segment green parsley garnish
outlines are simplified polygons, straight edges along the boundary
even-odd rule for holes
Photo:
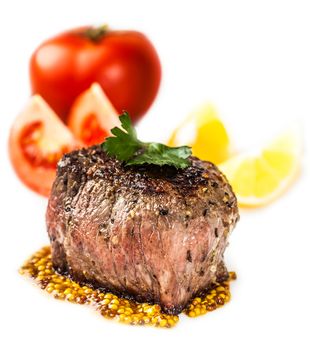
[[[160,143],[146,143],[138,140],[136,131],[132,125],[130,117],[127,112],[123,112],[123,114],[119,116],[121,123],[122,129],[115,127],[110,132],[115,136],[108,137],[102,145],[103,149],[111,156],[115,156],[119,160],[124,161],[126,165],[134,165],[151,164],[160,166],[167,165],[183,169],[190,165],[188,158],[192,153],[191,148],[187,146],[175,147],[169,147]]]

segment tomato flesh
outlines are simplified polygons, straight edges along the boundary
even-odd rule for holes
[[[20,147],[25,158],[33,167],[43,167],[49,169],[56,169],[57,164],[62,155],[70,151],[70,147],[66,146],[62,146],[57,152],[49,152],[43,153],[39,147],[39,143],[42,138],[43,134],[43,123],[40,121],[36,121],[24,127],[20,137]]]
[[[100,125],[96,116],[94,113],[90,113],[90,114],[86,116],[82,124],[81,133],[81,140],[86,146],[97,144],[103,142],[106,137],[108,136],[108,132],[100,127]]]
[[[81,141],[84,145],[89,146],[102,143],[106,137],[111,136],[110,130],[116,126],[120,126],[118,114],[114,107],[98,83],[94,83],[77,98],[71,108],[68,119],[68,127],[74,136]]]

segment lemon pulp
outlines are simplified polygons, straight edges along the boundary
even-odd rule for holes
[[[261,150],[256,154],[242,154],[235,156],[219,165],[220,168],[227,177],[233,188],[238,198],[239,205],[248,206],[258,206],[263,205],[271,201],[283,192],[295,178],[298,173],[300,167],[301,151],[301,137],[298,128],[293,128],[277,137],[275,140]]]
[[[227,132],[214,107],[210,105],[205,105],[191,113],[187,119],[173,132],[168,142],[168,146],[175,147],[186,145],[192,147],[193,155],[203,160],[207,160],[217,164],[221,163],[228,158],[230,153],[229,148],[229,138]]]

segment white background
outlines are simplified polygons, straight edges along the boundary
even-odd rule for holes
[[[10,1],[0,2],[0,156],[1,280],[0,317],[2,321],[0,343],[1,349],[80,349],[123,348],[172,348],[201,349],[208,348],[227,349],[309,349],[310,282],[309,177],[310,93],[310,7],[309,1],[162,1],[50,1]],[[19,266],[30,254],[48,242],[44,219],[46,200],[25,188],[16,178],[7,158],[7,140],[9,127],[29,97],[28,63],[31,53],[41,41],[65,29],[84,24],[98,24],[109,23],[112,28],[136,29],[147,33],[158,50],[163,66],[162,86],[156,102],[139,126],[139,136],[147,140],[165,140],[172,128],[201,102],[213,102],[232,135],[236,149],[247,149],[263,141],[292,122],[299,122],[303,126],[305,145],[302,175],[292,188],[279,200],[266,208],[241,212],[241,220],[231,237],[226,256],[228,267],[238,273],[238,280],[232,285],[232,301],[224,308],[196,319],[182,317],[177,327],[167,330],[124,326],[101,318],[89,308],[58,301],[48,297],[17,273]]]

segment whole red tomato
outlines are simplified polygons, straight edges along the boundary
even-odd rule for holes
[[[161,75],[160,61],[153,45],[142,33],[134,31],[119,31],[109,30],[105,26],[97,28],[89,27],[78,28],[65,32],[42,43],[32,56],[30,63],[30,75],[33,94],[40,94],[63,120],[66,121],[70,107],[77,96],[90,86],[94,82],[98,82],[119,113],[126,109],[132,117],[133,121],[137,121],[148,110],[156,95],[159,87]]]

